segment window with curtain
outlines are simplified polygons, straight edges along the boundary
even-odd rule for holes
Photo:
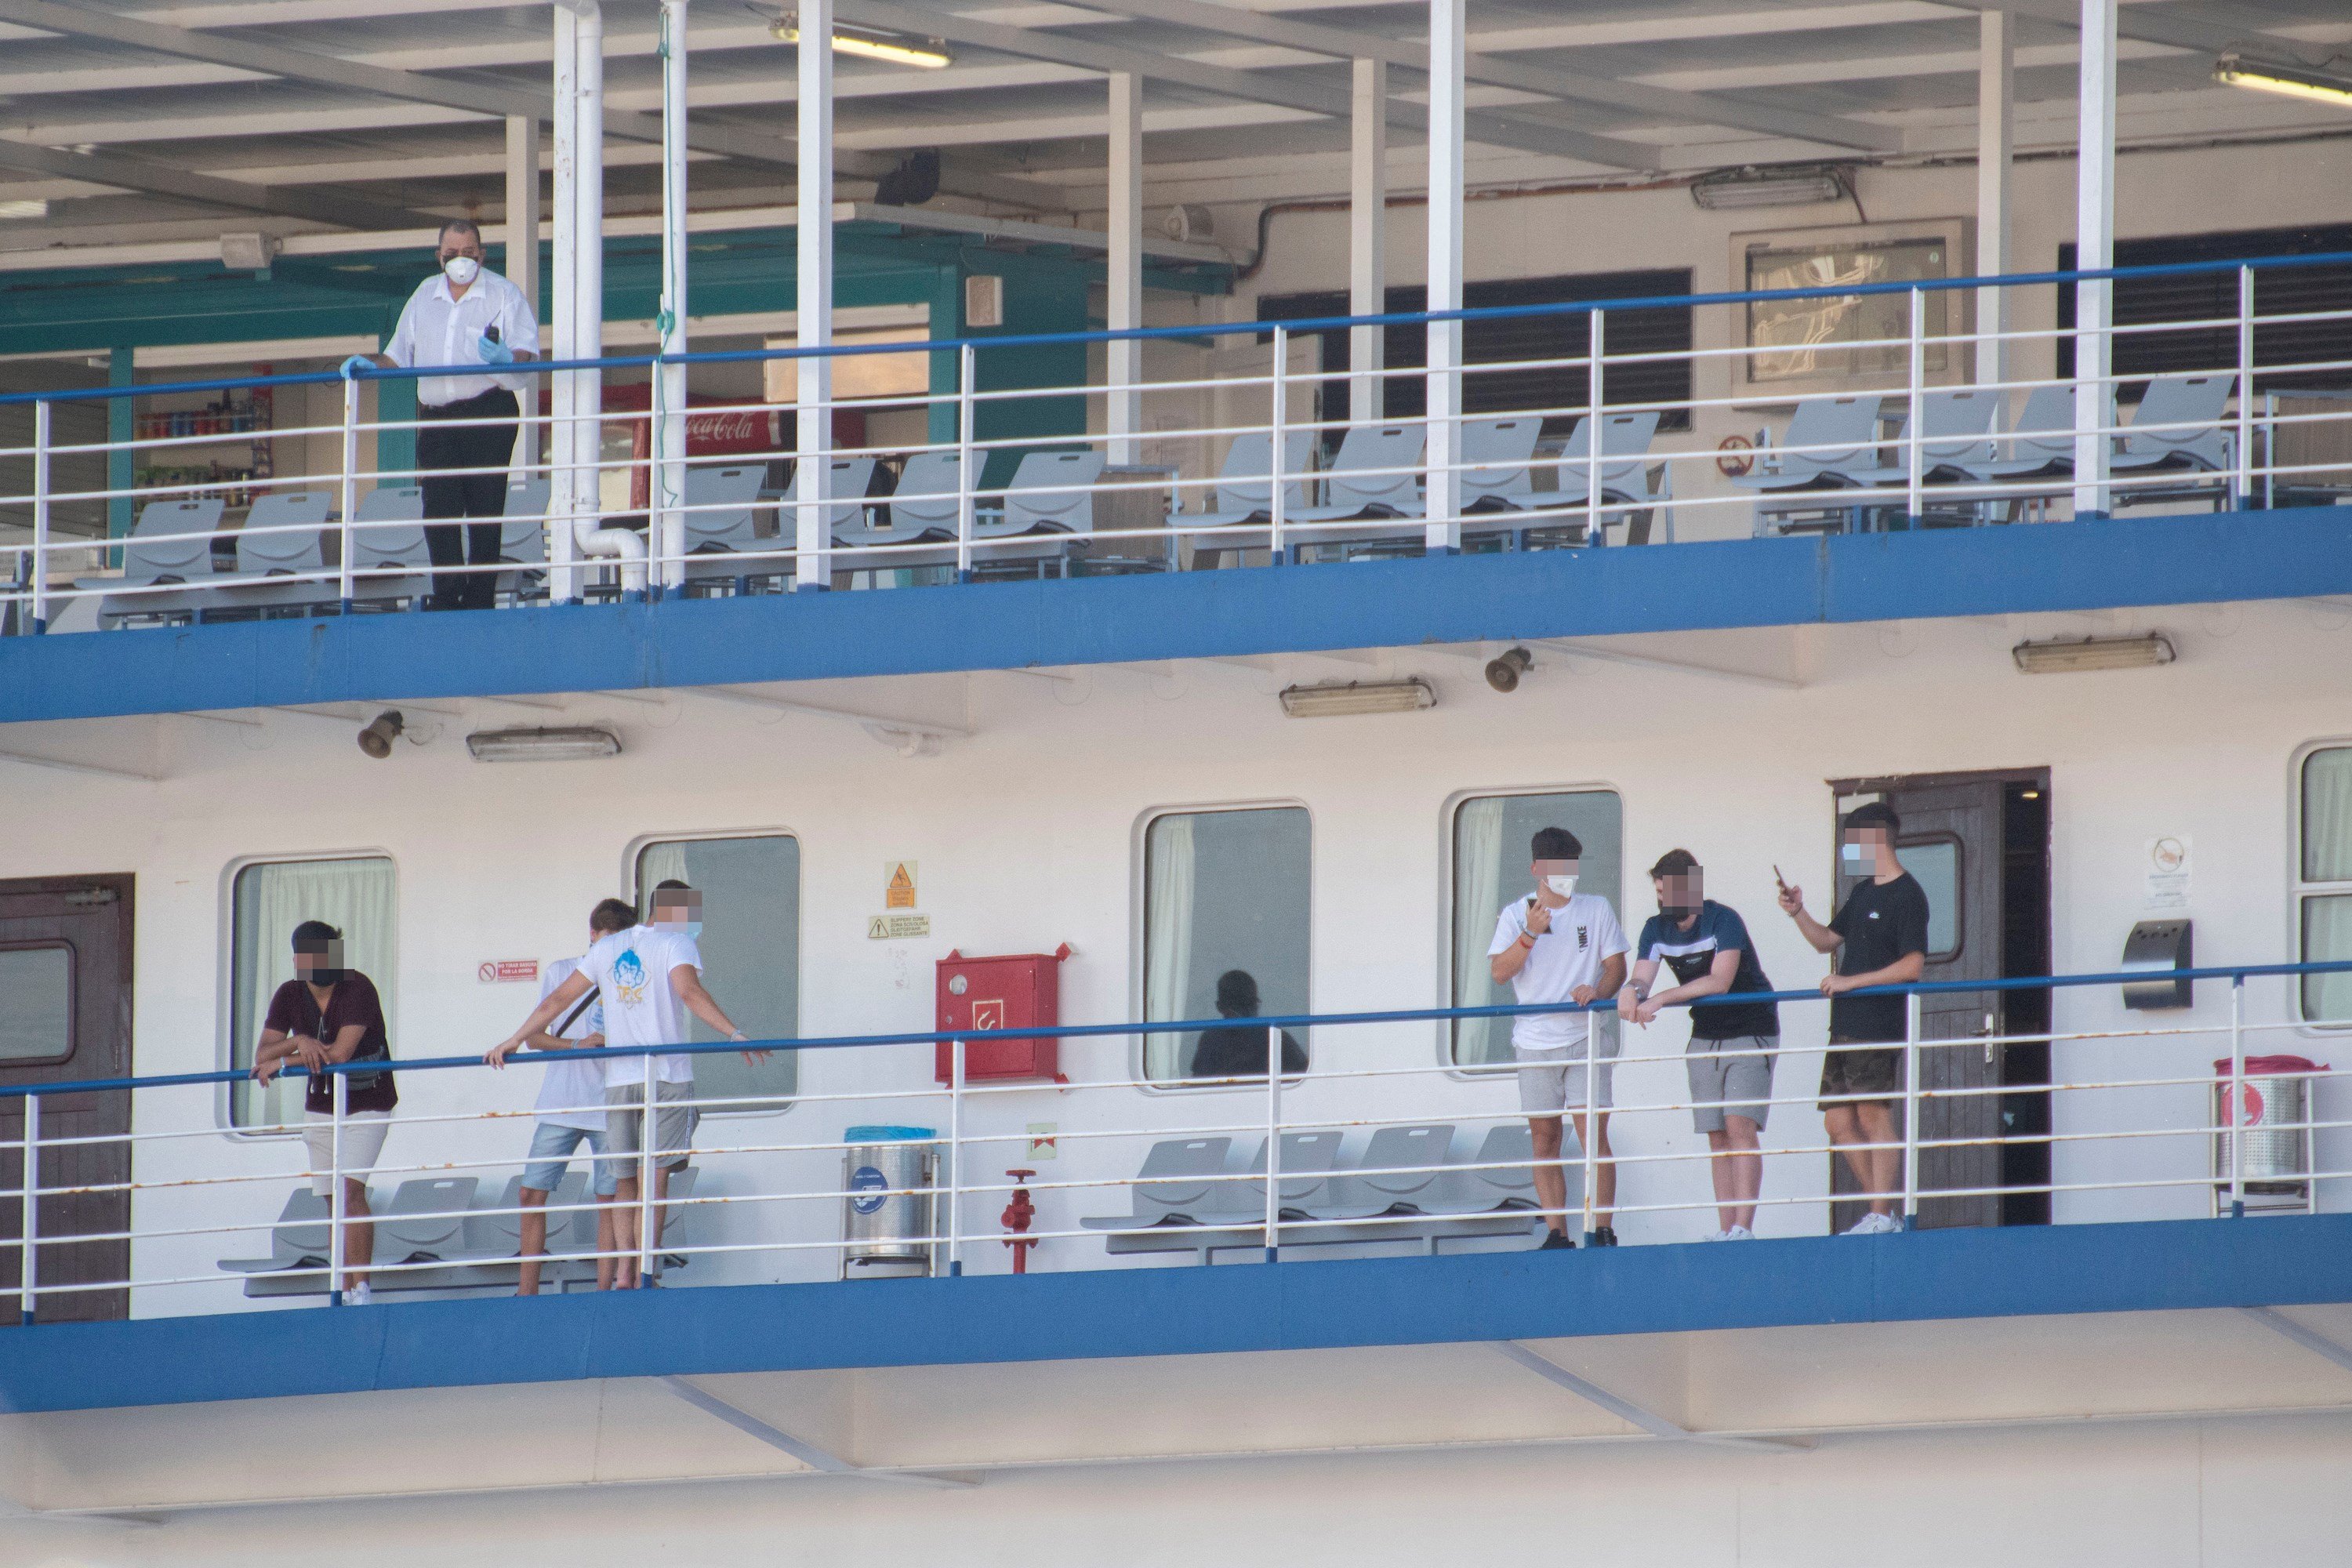
[[[1296,1016],[1308,1011],[1310,825],[1304,808],[1276,807],[1167,814],[1152,818],[1146,828],[1144,910],[1144,1020],[1197,1020],[1215,1016],[1220,976],[1237,969],[1254,977],[1264,1016]],[[1145,1078],[1156,1082],[1188,1078],[1200,1036],[1171,1033],[1145,1036]],[[1301,1031],[1291,1031],[1303,1047],[1312,1047]]]
[[[2300,839],[2295,894],[2301,962],[2313,963],[2352,960],[2352,747],[2331,747],[2313,751],[2305,758],[2300,772]],[[2352,1024],[2352,972],[2304,975],[2301,989],[2303,1016],[2311,1023]]]
[[[800,897],[800,851],[796,838],[783,835],[655,841],[641,847],[636,861],[637,902],[641,917],[649,911],[652,890],[664,880],[682,880],[701,893],[703,930],[698,938],[704,985],[740,1027],[753,1039],[797,1038]],[[751,1065],[735,1052],[699,1053],[693,1058],[698,1098],[747,1100],[747,1103],[711,1109],[706,1114],[784,1110],[797,1090],[798,1052],[776,1051],[764,1064]],[[691,1039],[698,1043],[718,1040],[719,1034],[690,1016]]]
[[[232,886],[229,1064],[236,1069],[250,1069],[270,999],[279,985],[295,976],[290,938],[296,926],[308,920],[320,920],[343,931],[345,963],[371,979],[382,998],[393,1055],[401,1055],[396,965],[396,881],[393,860],[380,856],[251,863],[236,870]],[[246,1080],[234,1085],[229,1099],[232,1127],[265,1130],[299,1122],[307,1079],[281,1075],[266,1087]]]
[[[1538,829],[1555,826],[1572,833],[1583,847],[1578,890],[1609,898],[1630,932],[1640,925],[1622,903],[1622,805],[1612,791],[1480,795],[1464,799],[1455,806],[1453,831],[1452,1005],[1460,1008],[1512,1005],[1517,999],[1510,986],[1493,983],[1487,952],[1505,902],[1532,894],[1530,841]],[[1449,1038],[1454,1065],[1466,1067],[1511,1061],[1511,1021],[1507,1016],[1454,1020]],[[1612,1016],[1596,1015],[1604,1032],[1616,1028]]]

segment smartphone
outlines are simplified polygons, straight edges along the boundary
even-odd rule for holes
[[[1776,864],[1772,867],[1777,883],[1784,891],[1787,887],[1784,877]]]

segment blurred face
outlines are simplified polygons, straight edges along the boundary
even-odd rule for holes
[[[1546,895],[1547,902],[1553,904],[1564,903],[1575,892],[1580,872],[1580,861],[1575,858],[1535,860],[1531,867],[1537,887]]]
[[[1886,834],[1883,827],[1868,826],[1847,830],[1842,837],[1842,869],[1850,876],[1870,875],[1875,870],[1878,849],[1886,843]]]
[[[699,892],[689,890],[671,890],[657,893],[654,900],[652,923],[658,928],[692,935],[699,932],[702,925],[702,900]]]
[[[331,985],[341,978],[344,967],[342,944],[339,940],[297,947],[293,954],[297,974],[308,984],[317,985]]]
[[[1654,886],[1662,913],[1677,923],[1685,923],[1696,914],[1704,900],[1702,869],[1695,868],[1687,872],[1654,879]]]

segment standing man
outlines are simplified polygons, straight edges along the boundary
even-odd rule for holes
[[[516,394],[532,384],[530,376],[494,374],[483,373],[420,377],[417,387],[420,425],[416,443],[428,545],[436,571],[431,609],[489,608],[493,606],[502,516],[520,410]],[[342,366],[346,375],[362,364],[383,368],[506,365],[534,359],[540,342],[532,303],[506,278],[486,269],[480,231],[468,218],[452,218],[438,236],[438,274],[421,284],[409,300],[383,353],[353,355]],[[436,519],[480,519],[467,525],[429,522]]]
[[[1685,1062],[1696,1130],[1706,1135],[1720,1227],[1708,1240],[1751,1240],[1761,1177],[1760,1131],[1768,1123],[1774,1056],[1779,1041],[1777,1006],[1770,1001],[1710,1004],[1693,1007]],[[1667,1005],[1770,990],[1742,918],[1730,908],[1705,898],[1703,868],[1687,849],[1670,849],[1650,870],[1660,910],[1643,928],[1631,979],[1618,995],[1619,1016],[1645,1027]],[[1672,970],[1677,984],[1660,992],[1652,989],[1662,963]]]
[[[538,1295],[548,1228],[545,1206],[567,1168],[572,1153],[583,1142],[589,1151],[590,1185],[599,1203],[596,1271],[599,1290],[612,1289],[617,1262],[611,1200],[614,1195],[619,1165],[606,1153],[606,1062],[590,1058],[549,1064],[537,1103],[537,1118],[519,1194],[521,1208],[519,1295]],[[593,1051],[605,1043],[598,994],[592,990],[572,1005],[551,1031],[530,1034],[527,1047],[550,1051]],[[635,924],[635,910],[620,899],[604,899],[591,911],[591,944]],[[550,963],[542,982],[542,1002],[581,967],[582,960],[560,959]]]
[[[1620,923],[1606,898],[1577,891],[1582,846],[1573,834],[1549,826],[1535,833],[1530,843],[1535,892],[1504,908],[1490,949],[1490,973],[1496,984],[1511,983],[1520,1005],[1574,1004],[1580,1007],[1616,991],[1624,979],[1627,945]],[[1563,1144],[1561,1113],[1567,1110],[1580,1142],[1594,1155],[1595,1246],[1617,1245],[1612,1225],[1617,1177],[1607,1136],[1608,1109],[1612,1103],[1613,1040],[1604,1057],[1588,1038],[1598,1023],[1590,1011],[1528,1014],[1514,1017],[1512,1037],[1523,1110],[1528,1114],[1535,1159],[1534,1182],[1549,1230],[1538,1249],[1570,1248],[1575,1245],[1566,1233],[1567,1183],[1559,1161]],[[1594,1058],[1589,1100],[1586,1079],[1588,1050]],[[1582,1107],[1591,1106],[1593,1126],[1588,1130]]]
[[[1846,814],[1841,824],[1841,860],[1845,874],[1862,879],[1825,928],[1806,910],[1801,888],[1781,884],[1778,901],[1816,952],[1836,955],[1819,988],[1832,999],[1820,1103],[1828,1132],[1869,1200],[1870,1212],[1844,1234],[1871,1235],[1901,1229],[1893,1211],[1900,1191],[1902,1156],[1892,1101],[1901,1089],[1907,1004],[1903,994],[1848,995],[1860,988],[1916,983],[1924,970],[1929,908],[1924,890],[1896,858],[1899,816],[1883,802],[1869,802]]]
[[[608,1047],[679,1046],[688,1042],[688,1012],[736,1042],[747,1040],[704,987],[699,976],[700,895],[682,882],[665,879],[653,892],[650,921],[603,938],[591,948],[577,969],[545,997],[515,1033],[485,1054],[494,1067],[586,995],[592,986],[599,992]],[[616,1289],[628,1289],[641,1285],[636,1261],[643,1241],[638,1214],[640,1155],[652,1148],[653,1246],[658,1247],[669,1171],[687,1163],[695,1122],[691,1055],[632,1053],[612,1057],[605,1074],[606,1147],[618,1164],[615,1198]],[[644,1092],[649,1070],[655,1079],[655,1127],[644,1128]],[[747,1063],[765,1061],[769,1051],[745,1051]]]

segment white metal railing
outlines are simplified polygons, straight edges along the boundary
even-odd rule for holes
[[[503,603],[568,602],[635,591],[635,578],[550,544],[550,530],[643,528],[653,592],[700,594],[836,586],[858,574],[973,575],[1158,570],[1243,558],[1603,544],[1616,542],[2032,521],[2149,506],[2257,509],[2352,498],[2352,358],[2328,351],[2352,310],[2257,311],[2257,274],[2352,263],[2352,257],[2291,257],[2232,263],[1361,318],[848,347],[809,353],[928,354],[949,382],[930,394],[836,398],[821,412],[867,420],[870,434],[798,459],[788,411],[764,402],[716,400],[674,414],[542,415],[527,391],[522,451],[572,451],[558,431],[645,428],[646,447],[628,456],[438,471],[512,479],[501,550],[498,561],[434,564],[408,486],[428,478],[397,452],[428,421],[367,416],[365,385],[415,380],[425,370],[197,382],[0,398],[34,404],[31,446],[1,449],[29,479],[0,500],[5,605],[17,631],[41,630],[86,602],[104,626],[414,606],[465,575],[489,575]],[[2178,371],[2109,374],[2109,418],[2084,426],[2069,376],[1968,377],[1965,363],[2015,363],[2092,341],[2074,327],[1931,331],[1930,304],[1997,285],[2016,300],[2095,279],[2202,273],[2235,276],[2235,310],[2209,318],[2106,328],[2116,360],[2146,339],[2201,333],[2230,346]],[[1299,334],[1344,333],[1350,326],[1580,315],[1589,329],[1580,353],[1465,365],[1453,484],[1433,487],[1424,420],[1341,418],[1322,401],[1351,376],[1289,363]],[[1134,337],[1185,347],[1265,333],[1265,369],[1066,385],[984,386],[982,369],[1029,351]],[[58,406],[91,398],[292,395],[309,385],[339,385],[333,418],[260,430],[236,412],[186,419],[150,415],[128,442],[59,440]],[[1703,317],[1774,301],[1857,302],[1903,295],[1902,332],[1785,346],[1698,329]],[[1148,464],[1102,473],[1088,460],[1060,478],[1020,469],[1017,459],[1098,446],[1071,411],[1117,398],[1149,405]],[[506,366],[527,382],[563,370],[626,374],[801,355],[770,351]],[[1702,348],[1611,351],[1610,318],[1685,310]],[[1802,393],[1735,384],[1739,361],[1797,353],[1849,372]],[[161,466],[219,443],[223,423],[268,460],[247,470],[187,474]],[[1679,365],[1689,395],[1645,401],[1622,395],[1628,374]],[[332,468],[305,476],[281,470],[312,437],[336,452]],[[1432,373],[1408,368],[1363,373],[1357,384],[1425,389]],[[685,470],[682,498],[601,496]],[[755,432],[715,452],[694,427],[714,416]],[[2111,411],[2116,391],[2148,388],[2128,423]],[[1460,490],[1454,515],[1425,516],[1423,496]],[[1748,437],[1758,411],[1794,406],[1790,419]],[[2083,436],[2105,454],[2095,472],[2074,471]],[[1620,444],[1593,435],[1592,410],[1615,419]],[[922,438],[884,438],[877,426],[919,423]],[[260,493],[310,500],[254,514]],[[859,495],[827,494],[840,464]],[[205,502],[176,521],[154,502]],[[1555,395],[1508,393],[1512,376]],[[1877,355],[1895,372],[1852,371]],[[787,465],[807,482],[787,493]]]
[[[1887,1093],[1809,1093],[1821,1046],[1786,1047],[1769,1100],[1708,1100],[1659,1088],[1685,1057],[1677,1027],[1646,1029],[1612,1052],[1591,1026],[1567,1058],[1585,1066],[1580,1116],[1614,1120],[1613,1151],[1570,1137],[1557,1161],[1534,1156],[1520,1107],[1497,1091],[1519,1065],[1416,1062],[1433,1023],[1581,1008],[1445,1008],[1289,1018],[1031,1026],[978,1035],[906,1035],[759,1045],[909,1068],[890,1047],[919,1047],[927,1069],[912,1084],[875,1071],[865,1087],[795,1096],[796,1120],[705,1120],[684,1148],[602,1156],[635,1183],[636,1246],[555,1240],[544,1265],[580,1284],[606,1262],[625,1280],[693,1264],[724,1282],[844,1277],[873,1249],[895,1266],[954,1274],[988,1263],[1023,1272],[1033,1247],[1056,1269],[1109,1266],[1107,1252],[1257,1250],[1268,1259],[1324,1246],[1524,1244],[1547,1222],[1587,1238],[1630,1216],[1637,1242],[1689,1239],[1749,1200],[1714,1194],[1697,1168],[1719,1155],[1687,1142],[1691,1112],[1765,1107],[1778,1140],[1760,1150],[1765,1230],[1795,1235],[1834,1202],[1874,1202],[1900,1214],[1900,1227],[1983,1221],[1985,1205],[2028,1198],[2054,1207],[2051,1219],[2240,1216],[2265,1205],[2315,1211],[2351,1173],[2348,1108],[2320,1104],[2352,1070],[2256,1051],[2263,1040],[2310,1032],[2287,1005],[2274,1020],[2248,1017],[2246,985],[2352,970],[2343,962],[2182,972],[2230,988],[2227,1020],[1928,1038],[1923,1005],[1938,995],[2148,984],[2150,972],[1881,988],[1907,996],[1901,1082]],[[21,1103],[20,1135],[0,1143],[15,1190],[13,1237],[0,1224],[0,1293],[16,1295],[24,1319],[89,1316],[134,1292],[142,1316],[222,1310],[234,1294],[341,1299],[343,1283],[364,1271],[378,1289],[510,1291],[523,1255],[507,1237],[532,1212],[562,1228],[595,1226],[619,1202],[558,1193],[543,1206],[473,1196],[484,1173],[511,1171],[535,1110],[427,1110],[394,1118],[394,1162],[347,1170],[348,1066],[334,1068],[327,1168],[295,1173],[272,1124],[225,1140],[211,1113],[225,1073],[28,1086],[0,1096]],[[970,1081],[967,1047],[1007,1036],[1099,1037],[1264,1026],[1268,1054],[1264,1079],[1153,1080],[1121,1074],[1068,1083]],[[911,1104],[943,1121],[907,1148],[926,1152],[900,1180],[848,1172],[846,1155],[872,1141],[804,1127]],[[1811,1117],[1814,1105],[1877,1100],[1897,1107],[1895,1142],[1835,1146]],[[45,1104],[80,1109],[110,1091],[135,1097],[135,1132],[58,1135],[43,1128]],[[1899,1154],[1900,1183],[1885,1192],[1832,1192],[1822,1174],[1837,1154],[1891,1148]],[[1042,1103],[1090,1115],[1052,1136],[1069,1173],[1044,1179],[1024,1160]],[[2047,1079],[2009,1083],[1987,1069],[2010,1045],[2050,1047]],[[487,1070],[473,1058],[393,1063],[404,1084]],[[347,1182],[386,1184],[396,1198],[362,1223],[346,1211]],[[1283,1031],[1316,1029],[1318,1065],[1285,1077]],[[1578,1189],[1557,1207],[1534,1197],[1539,1166],[1574,1173]],[[709,1117],[774,1106],[773,1095],[694,1098]],[[654,1166],[689,1158],[698,1180],[657,1197]],[[1938,1052],[1981,1053],[1978,1076],[1926,1070]],[[101,1149],[126,1150],[121,1180],[86,1181]],[[2007,1124],[2022,1096],[2052,1110],[2047,1129]],[[1395,1129],[1423,1130],[1434,1154],[1398,1158]],[[2131,1070],[2084,1070],[2104,1046],[2131,1050]],[[375,1256],[363,1263],[346,1250],[360,1223],[373,1224]],[[1630,1093],[1601,1100],[1597,1068],[1610,1063]],[[927,1081],[938,1044],[950,1047],[944,1082]],[[1823,1003],[1804,991],[1770,995],[1782,1008]],[[1598,1205],[1604,1173],[1622,1178],[1612,1208]],[[852,1215],[872,1207],[886,1218],[862,1237]],[[331,1195],[305,1206],[307,1181],[320,1176]],[[656,1074],[647,1073],[643,1112],[652,1129]],[[1193,1152],[1155,1169],[1150,1149]],[[275,1215],[259,1206],[302,1181]]]

